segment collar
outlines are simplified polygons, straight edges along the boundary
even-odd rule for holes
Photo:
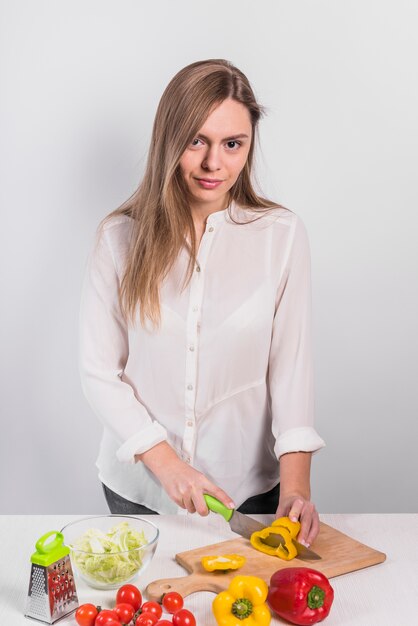
[[[214,224],[218,224],[228,220],[228,208],[233,216],[236,211],[236,204],[233,199],[228,206],[228,207],[222,210],[214,212],[208,215],[206,222],[207,225]]]

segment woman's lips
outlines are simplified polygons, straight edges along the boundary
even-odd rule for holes
[[[212,180],[200,179],[196,179],[200,186],[206,189],[213,189],[219,186],[223,181],[221,180]]]

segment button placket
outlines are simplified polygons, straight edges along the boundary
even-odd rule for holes
[[[199,249],[199,257],[190,282],[189,307],[186,326],[186,378],[185,401],[185,424],[182,449],[184,462],[192,462],[196,435],[195,404],[196,396],[197,367],[199,352],[199,346],[198,337],[200,330],[200,322],[201,308],[204,290],[204,279],[206,262],[213,238],[213,236],[207,237],[206,230],[202,237]],[[210,227],[206,229],[213,233],[214,228]]]

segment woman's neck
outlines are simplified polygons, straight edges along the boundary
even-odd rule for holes
[[[228,197],[220,202],[213,204],[207,204],[191,205],[190,209],[194,223],[197,224],[205,225],[207,220],[208,216],[216,212],[219,212],[224,210],[228,207],[229,203]]]

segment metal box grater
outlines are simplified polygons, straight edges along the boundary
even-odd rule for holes
[[[25,616],[48,624],[52,624],[76,610],[79,604],[69,555],[70,549],[63,544],[63,535],[57,531],[50,531],[41,537],[36,544],[36,551],[31,557],[32,563],[27,603]],[[48,542],[51,536],[56,536],[53,540]]]

